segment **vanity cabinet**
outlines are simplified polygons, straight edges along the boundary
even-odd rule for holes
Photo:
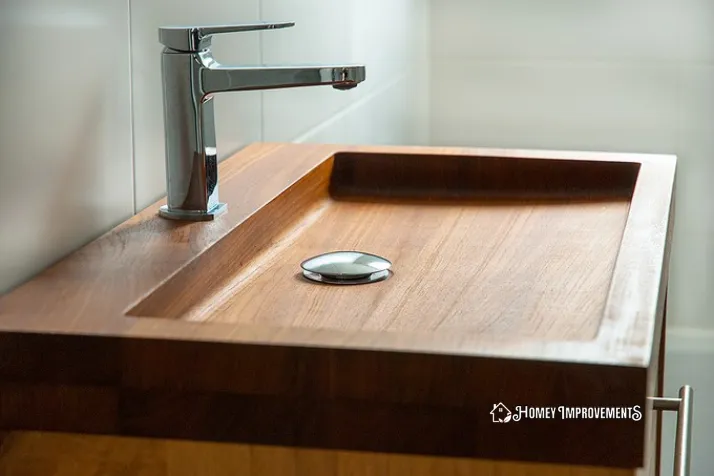
[[[653,413],[651,429],[646,437],[644,467],[630,469],[567,464],[541,463],[416,455],[297,448],[150,438],[138,438],[50,432],[13,432],[0,439],[0,474],[1,476],[118,476],[131,475],[154,476],[233,476],[237,474],[248,476],[292,475],[297,476],[410,476],[414,475],[435,476],[497,475],[502,476],[570,476],[659,475],[660,441],[660,417]],[[659,395],[662,387],[663,361],[660,354],[656,389],[653,395]],[[572,443],[575,453],[585,445],[598,445],[594,441],[584,438]],[[665,445],[662,451],[673,451]]]
[[[228,210],[209,222],[181,223],[158,217],[158,202],[0,299],[0,430],[7,431],[0,456],[0,475],[248,475],[503,476],[656,474],[660,417],[649,398],[661,396],[663,342],[676,158],[671,156],[553,151],[278,144],[254,144],[219,165],[219,185]],[[300,264],[306,258],[339,248],[373,253],[393,261],[391,277],[366,285],[328,286],[301,279]],[[660,407],[674,408],[675,400],[657,400]]]

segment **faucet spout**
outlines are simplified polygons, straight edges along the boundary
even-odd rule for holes
[[[247,66],[231,67],[222,65],[216,62],[208,52],[203,52],[200,57],[204,67],[201,72],[203,90],[207,94],[223,92],[260,90],[298,87],[331,85],[337,89],[350,89],[357,86],[361,82],[365,80],[365,67],[361,65],[317,65],[295,66]]]

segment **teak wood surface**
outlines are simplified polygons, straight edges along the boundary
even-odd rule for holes
[[[675,158],[671,156],[518,150],[270,144],[254,144],[220,164],[220,193],[229,210],[212,222],[182,223],[158,218],[156,203],[0,299],[0,428],[61,431],[234,442],[329,449],[548,462],[630,468],[640,468],[653,418],[648,410],[642,420],[525,420],[508,424],[493,424],[489,412],[498,401],[510,406],[642,406],[655,389],[672,225]],[[313,254],[345,246],[378,253],[394,261],[394,275],[386,281],[364,286],[325,287],[300,280],[299,262]]]
[[[651,471],[596,467],[422,456],[379,453],[370,453],[185,441],[77,435],[54,433],[25,432],[12,434],[4,450],[0,449],[0,476],[7,476],[660,476]]]

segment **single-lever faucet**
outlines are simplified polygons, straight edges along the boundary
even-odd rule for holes
[[[163,27],[159,29],[159,40],[165,47],[162,53],[162,67],[166,160],[167,205],[160,207],[159,216],[171,219],[199,221],[211,220],[227,208],[218,200],[217,160],[213,99],[213,93],[310,86],[330,85],[337,89],[350,89],[365,80],[365,67],[360,65],[274,66],[240,66],[230,67],[219,64],[214,58],[211,49],[211,37],[216,34],[293,27],[294,22],[281,22],[195,27]]]

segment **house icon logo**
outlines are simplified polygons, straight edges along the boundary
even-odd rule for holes
[[[499,404],[494,404],[494,406],[490,413],[492,416],[492,421],[495,423],[506,423],[511,421],[512,415],[510,410],[502,403],[497,403]]]

